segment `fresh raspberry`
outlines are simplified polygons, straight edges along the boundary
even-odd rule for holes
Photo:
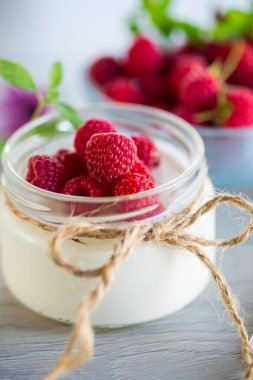
[[[141,135],[137,135],[135,136],[131,136],[136,145],[137,149],[137,154],[140,160],[144,162],[144,164],[148,166],[149,167],[155,167],[159,165],[160,163],[160,154],[154,143],[148,136]]]
[[[127,66],[128,70],[130,74],[137,77],[142,76],[146,74],[151,74],[158,71],[162,64],[162,54],[160,50],[157,45],[147,38],[140,35],[134,42],[130,48],[128,53]]]
[[[64,167],[62,163],[57,159],[48,155],[34,155],[29,158],[28,165],[28,171],[26,176],[26,180],[32,184],[40,188],[50,191],[55,192],[59,192],[64,184],[66,180],[66,172]]]
[[[56,153],[55,157],[64,165],[66,172],[67,178],[69,179],[83,175],[87,174],[87,169],[84,164],[82,159],[79,157],[77,153],[73,152],[71,152],[67,149],[61,149]]]
[[[62,193],[64,194],[76,196],[97,197],[103,197],[108,195],[107,188],[100,183],[99,183],[94,179],[90,177],[86,176],[78,176],[80,177],[73,178],[66,183],[63,188]]]
[[[242,55],[236,68],[230,77],[229,80],[230,83],[239,85],[252,87],[253,85],[253,48],[249,43],[245,43]]]
[[[231,49],[231,43],[220,43],[212,42],[204,45],[202,49],[202,53],[209,63],[213,63],[214,61],[218,59],[223,62],[225,61],[228,56]]]
[[[150,206],[154,206],[154,209],[143,214],[130,218],[130,220],[141,220],[150,218],[155,216],[161,213],[165,210],[164,206],[160,203],[156,195],[152,195],[133,200],[122,201],[118,202],[117,206],[118,212],[125,213],[140,210]],[[154,188],[155,184],[154,180],[142,175],[139,173],[129,173],[120,179],[116,185],[114,191],[116,196],[127,195],[144,191]]]
[[[93,80],[100,85],[103,85],[108,82],[117,77],[121,76],[123,73],[123,69],[119,62],[114,59],[115,58],[109,57],[102,57],[94,62],[90,68],[90,75]]]
[[[106,120],[93,118],[93,119],[88,120],[85,124],[78,129],[75,136],[74,145],[76,151],[79,156],[84,160],[85,160],[85,151],[87,143],[93,134],[102,133],[116,132],[116,128],[113,124]]]
[[[187,108],[185,105],[179,104],[179,105],[172,109],[171,112],[180,117],[189,123],[193,125],[195,125],[197,124],[196,119],[196,112],[191,109]]]
[[[188,74],[182,81],[179,90],[179,95],[182,102],[184,104],[188,107],[196,111],[212,110],[216,107],[218,94],[220,87],[220,82],[219,78],[213,75],[207,70],[203,70],[200,72],[193,72]]]
[[[115,133],[102,133],[93,135],[87,144],[85,154],[88,169],[91,177],[95,178],[100,182],[110,183],[116,180],[131,170],[137,158],[137,149],[135,143],[131,138]]]
[[[183,79],[191,72],[195,73],[203,71],[207,66],[206,60],[200,56],[182,55],[184,54],[178,56],[168,73],[166,80],[168,91],[172,92],[176,97],[178,96],[179,86]]]
[[[142,78],[141,83],[147,99],[148,103],[161,102],[166,101],[168,96],[167,91],[166,81],[164,77],[162,75],[156,74],[151,74],[153,75],[149,75]]]
[[[170,48],[166,53],[166,61],[167,67],[171,67],[176,63],[183,60],[188,58],[188,56],[191,60],[196,58],[197,60],[199,59],[203,62],[206,67],[207,63],[207,62],[202,52],[202,45],[194,45],[186,44],[179,47]]]
[[[115,195],[118,196],[133,194],[145,191],[154,188],[154,186],[153,182],[148,179],[147,177],[137,173],[129,173],[125,175],[117,182],[117,183],[115,187]]]
[[[232,108],[229,114],[223,119],[222,124],[227,127],[253,127],[253,91],[249,89],[242,87],[231,87],[227,92],[226,97]]]
[[[128,195],[138,193],[149,190],[154,188],[154,183],[146,177],[140,174],[134,173],[129,173],[121,178],[117,183],[114,190],[116,196]],[[118,210],[123,213],[140,210],[146,207],[151,206],[157,203],[157,196],[147,196],[145,197],[141,197],[137,199],[132,200],[120,201],[117,205]],[[143,216],[142,214],[141,220]],[[135,219],[139,219],[138,217]]]
[[[125,78],[120,78],[110,81],[108,84],[105,88],[105,93],[111,98],[119,102],[123,102],[134,103],[144,104],[145,102],[145,97],[143,89],[141,87],[138,82]]]
[[[237,66],[232,74],[229,79],[228,78],[229,83],[253,87],[253,47],[250,43],[246,42],[242,54],[239,48],[239,54],[241,54],[241,57]],[[213,43],[207,44],[203,50],[203,53],[206,57],[209,63],[211,63],[219,58],[223,63],[228,59],[229,55],[234,47],[234,43],[229,43],[225,43],[221,44]],[[241,41],[238,42],[241,43]]]
[[[137,159],[134,164],[130,172],[140,174],[144,176],[154,183],[154,179],[150,171],[146,165],[139,159]]]
[[[202,121],[198,120],[198,113],[197,113],[193,110],[182,104],[180,104],[172,109],[171,108],[171,112],[180,117],[189,123],[194,126],[211,126],[212,124],[212,120],[210,119],[211,120]]]

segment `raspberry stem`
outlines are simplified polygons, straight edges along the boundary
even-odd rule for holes
[[[33,120],[35,119],[41,114],[42,110],[44,107],[46,103],[45,104],[45,99],[42,93],[40,92],[42,91],[37,91],[36,94],[38,102],[38,104],[35,110],[32,115],[31,120]]]
[[[238,66],[241,60],[245,47],[245,41],[238,41],[234,43],[233,43],[228,56],[225,61],[221,72],[221,76],[223,80],[224,81],[225,81],[231,76]]]

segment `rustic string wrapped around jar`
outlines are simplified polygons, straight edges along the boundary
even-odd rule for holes
[[[75,276],[87,278],[99,277],[99,283],[81,303],[77,312],[77,321],[64,353],[45,380],[56,380],[60,375],[73,369],[90,358],[93,353],[94,334],[90,320],[90,313],[102,298],[106,290],[110,288],[118,268],[132,253],[138,244],[144,241],[160,243],[183,248],[196,256],[208,269],[219,291],[220,297],[232,320],[241,340],[243,358],[248,366],[243,379],[248,380],[252,379],[253,373],[253,355],[245,325],[237,310],[237,303],[223,275],[205,253],[203,247],[229,247],[238,245],[247,240],[253,229],[253,204],[241,196],[235,196],[225,193],[214,196],[204,203],[195,211],[196,204],[199,200],[199,197],[190,205],[178,214],[173,215],[159,222],[151,224],[143,223],[134,223],[130,227],[121,229],[109,224],[96,224],[79,221],[54,229],[54,234],[49,243],[49,252],[52,259],[57,265],[64,268]],[[241,233],[227,240],[209,240],[204,237],[189,234],[186,229],[192,225],[202,216],[223,203],[227,203],[240,209],[250,216],[249,222]],[[95,236],[99,239],[114,238],[115,242],[111,257],[105,264],[98,268],[90,270],[85,270],[67,260],[60,249],[61,245],[66,238],[76,238],[85,236]],[[7,198],[8,205],[17,217],[34,224],[34,220],[21,213]],[[44,228],[43,224],[36,222],[37,227]],[[75,349],[76,344],[80,345]]]

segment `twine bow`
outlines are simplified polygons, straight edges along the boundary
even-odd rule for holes
[[[215,196],[201,205],[197,210],[193,211],[199,199],[194,202],[180,213],[154,224],[143,224],[137,223],[123,229],[116,229],[113,225],[78,222],[58,228],[49,242],[49,251],[52,259],[59,266],[64,268],[75,276],[86,278],[99,278],[98,283],[88,296],[81,301],[77,313],[77,321],[71,336],[62,355],[50,373],[43,380],[56,380],[60,375],[73,369],[90,358],[93,353],[94,332],[90,320],[90,313],[99,302],[112,283],[119,267],[132,253],[136,247],[143,241],[161,243],[185,249],[196,256],[208,269],[218,289],[222,301],[229,314],[241,340],[243,358],[248,367],[242,380],[251,380],[253,376],[253,354],[248,335],[243,320],[239,314],[236,301],[224,277],[205,253],[204,247],[229,247],[238,245],[247,240],[253,229],[253,204],[242,197],[224,193]],[[187,232],[187,228],[191,226],[202,216],[223,203],[229,203],[249,214],[249,222],[241,233],[227,240],[208,240],[201,236],[196,236]],[[106,238],[115,239],[111,257],[105,264],[98,268],[90,270],[84,270],[67,260],[60,248],[65,238],[75,238],[81,236],[92,236],[98,238]],[[9,203],[12,210],[18,217],[27,220],[26,216]],[[38,225],[39,221],[32,224]]]

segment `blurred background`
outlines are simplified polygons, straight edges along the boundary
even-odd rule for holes
[[[36,83],[45,89],[48,84],[50,68],[53,62],[61,61],[63,65],[63,83],[60,90],[60,99],[76,107],[80,107],[91,101],[110,100],[139,103],[159,108],[173,113],[183,118],[197,128],[204,141],[210,175],[216,187],[240,190],[245,187],[253,187],[253,30],[253,6],[251,0],[110,0],[103,1],[76,0],[0,0],[0,57],[21,64],[30,72]],[[18,127],[33,117],[38,99],[7,88],[6,93],[0,89],[0,148],[4,145],[6,138]],[[196,89],[194,78],[191,87],[194,93],[182,100],[172,87],[173,77],[173,66],[182,65],[188,59],[187,54],[196,59],[205,60],[207,80],[217,87],[215,91],[215,104],[201,105],[197,99],[205,93],[206,85]],[[153,43],[159,47],[164,64],[154,72],[149,73],[149,90],[145,73],[133,73],[127,63],[127,56],[134,40],[130,28],[130,18],[140,32],[154,39]],[[87,69],[100,58],[109,55],[119,68],[118,77],[108,79],[102,83],[90,73],[92,81],[88,80]],[[124,75],[123,87],[130,88],[131,96],[122,90],[122,82],[116,82]],[[236,90],[235,100],[231,101],[229,92]],[[183,88],[181,74],[176,82]],[[182,49],[178,57],[173,46]],[[131,98],[137,90],[138,100]],[[197,106],[188,105],[190,98]],[[102,71],[107,70],[102,60]],[[115,70],[109,61],[109,70]],[[244,86],[242,94],[239,86]],[[203,116],[199,112],[209,113]],[[180,36],[185,38],[180,42]],[[158,23],[154,22],[153,15]]]
[[[128,16],[140,5],[140,0],[73,0],[0,0],[0,56],[23,64],[33,75],[38,82],[44,84],[48,78],[48,72],[53,61],[60,60],[64,63],[64,80],[62,88],[63,98],[77,105],[82,105],[89,97],[83,81],[84,69],[92,59],[104,53],[118,53],[123,51],[131,39],[128,27]],[[173,2],[173,12],[180,17],[204,25],[211,23],[214,9],[222,10],[232,7],[243,9],[249,5],[250,0],[178,0]]]

